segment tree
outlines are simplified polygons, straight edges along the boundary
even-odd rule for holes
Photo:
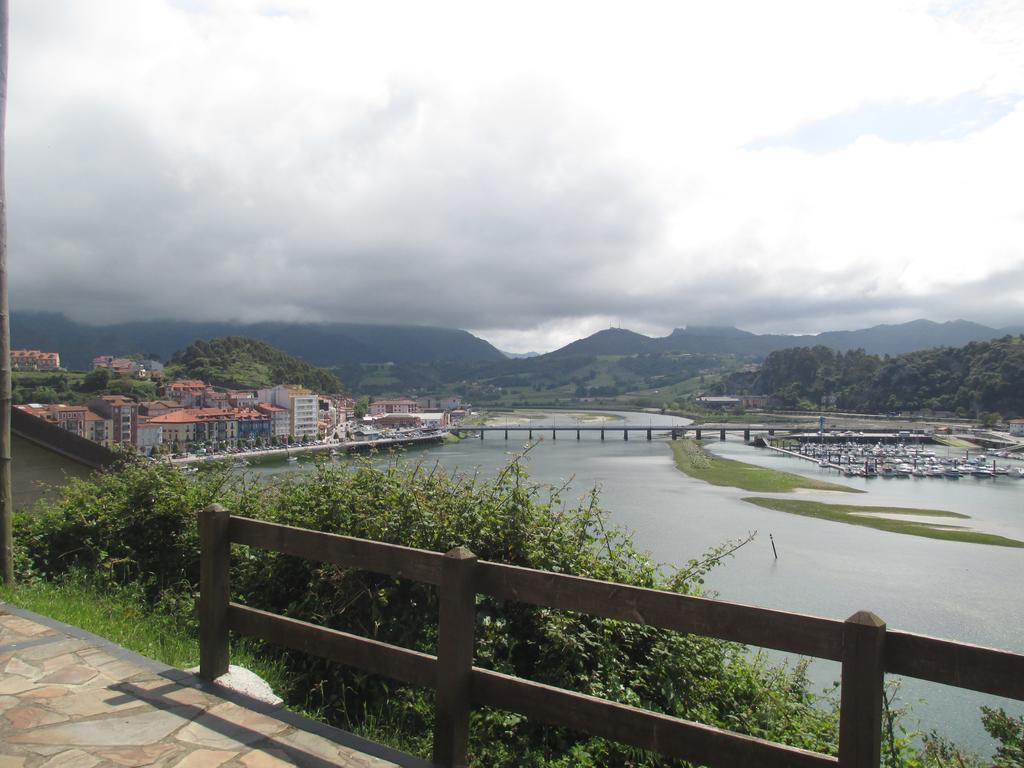
[[[364,396],[357,400],[354,407],[354,414],[355,418],[360,419],[364,417],[367,413],[369,408],[369,398]]]
[[[89,373],[82,379],[81,386],[82,391],[87,392],[99,392],[105,390],[109,385],[111,374],[110,370],[106,368],[97,368]]]

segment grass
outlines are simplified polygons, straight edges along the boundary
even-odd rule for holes
[[[173,667],[186,668],[197,666],[199,662],[198,637],[188,627],[188,622],[170,611],[150,608],[145,602],[139,590],[130,586],[99,585],[82,576],[71,575],[56,582],[35,581],[13,586],[0,586],[0,603],[5,603],[49,617],[100,636],[120,646]],[[248,668],[264,679],[282,696],[288,685],[283,665],[272,653],[259,653],[258,644],[248,639],[232,643],[231,663]]]
[[[758,492],[785,492],[798,489],[825,490],[858,493],[864,492],[847,486],[812,479],[790,473],[778,471],[712,455],[703,449],[697,441],[689,439],[670,442],[677,468],[686,474],[714,485],[736,487],[744,490]]]
[[[940,435],[935,435],[933,438],[935,442],[953,448],[974,449],[978,449],[981,447],[977,444],[957,437]]]
[[[942,540],[1020,548],[1024,546],[1024,542],[996,535],[966,529],[960,526],[944,525],[914,520],[902,520],[878,515],[901,516],[918,516],[969,519],[968,515],[943,510],[830,504],[810,500],[755,497],[747,497],[742,500],[766,508],[802,516],[867,527],[890,532]]]

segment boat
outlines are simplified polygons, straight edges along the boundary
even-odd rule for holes
[[[293,455],[289,455],[286,460],[287,462],[292,463],[297,463],[298,461],[298,457]]]

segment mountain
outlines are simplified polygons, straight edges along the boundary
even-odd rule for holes
[[[534,351],[523,353],[516,353],[504,351],[502,349],[502,354],[506,357],[510,359],[528,359],[540,356],[540,353]]]
[[[636,354],[652,350],[655,340],[641,334],[626,329],[610,328],[595,333],[590,336],[571,343],[542,357],[567,357],[601,355],[625,355]]]
[[[163,360],[194,341],[230,336],[241,336],[258,339],[316,366],[331,367],[347,363],[423,363],[480,361],[485,362],[506,360],[505,356],[489,343],[462,330],[421,326],[395,326],[345,323],[264,323],[248,324],[221,322],[153,321],[104,325],[92,325],[76,322],[59,313],[15,312],[11,316],[12,347],[35,348],[60,352],[63,367],[80,370],[90,368],[92,359],[99,355],[153,354]]]
[[[548,354],[555,358],[605,354],[632,355],[648,352],[706,354],[728,354],[761,358],[775,351],[798,347],[825,346],[840,352],[860,348],[873,355],[895,355],[938,347],[959,347],[974,341],[984,341],[1021,333],[1021,328],[1011,327],[997,329],[962,320],[939,323],[921,319],[902,324],[877,326],[853,331],[833,331],[806,335],[756,334],[731,327],[707,326],[692,326],[676,329],[666,337],[649,337],[623,329],[603,330]]]
[[[199,340],[174,354],[168,364],[168,372],[177,377],[200,379],[217,386],[245,389],[255,389],[283,383],[295,384],[307,387],[316,392],[341,392],[341,382],[331,373],[281,351],[264,342],[244,337],[225,337],[207,341]]]

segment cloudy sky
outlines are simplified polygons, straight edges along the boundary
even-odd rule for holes
[[[659,335],[683,325],[732,324],[759,332],[812,332],[915,319],[970,319],[995,325],[1024,322],[1024,4],[1018,0],[735,2],[343,2],[328,0],[12,0],[7,159],[11,301],[14,309],[56,309],[90,323],[150,318],[321,320],[426,324],[467,328],[509,351],[547,350],[611,324]]]

